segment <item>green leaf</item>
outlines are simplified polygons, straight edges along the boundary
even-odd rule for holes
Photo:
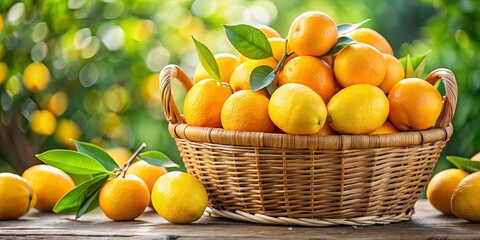
[[[472,159],[462,157],[454,156],[446,156],[447,160],[451,162],[454,166],[458,168],[468,172],[471,173],[480,171],[480,162],[471,160]]]
[[[404,69],[405,73],[405,78],[408,78],[413,77],[414,69],[414,67],[413,67],[410,55],[408,55],[404,57],[399,59]]]
[[[91,157],[76,151],[59,149],[57,150],[50,150],[40,154],[37,154],[36,157],[41,161],[47,164],[58,168],[66,172],[71,174],[84,175],[89,175],[103,172],[108,173],[109,171],[104,168],[99,162]]]
[[[334,47],[328,51],[325,55],[330,55],[334,54],[351,45],[357,43],[356,41],[349,37],[343,36],[338,38],[336,43]]]
[[[220,81],[221,78],[219,68],[214,56],[212,52],[202,43],[198,41],[192,36],[192,38],[195,44],[197,52],[198,57],[200,62],[204,68],[210,76],[218,81]]]
[[[95,145],[89,143],[77,141],[73,140],[78,152],[82,153],[95,159],[107,169],[107,170],[112,171],[116,168],[119,168],[118,164],[113,160],[109,154],[99,147]]]
[[[251,90],[255,92],[256,91],[261,89],[269,85],[275,78],[275,74],[274,69],[268,66],[257,66],[252,72],[250,76],[250,86]]]
[[[98,189],[87,197],[80,205],[76,214],[75,220],[79,219],[82,215],[87,213],[95,209],[99,206],[98,197],[99,191],[100,193],[101,188],[98,188]]]
[[[368,20],[365,20],[356,24],[341,24],[337,25],[338,33],[339,36],[344,36],[344,35],[349,33],[356,29],[365,23],[369,21],[370,21],[370,19],[366,19]]]
[[[243,55],[248,58],[253,59],[262,59],[274,56],[273,55],[272,48],[265,34],[258,29],[252,26],[244,24],[240,24],[238,25],[224,25],[227,37],[234,47]]]
[[[168,168],[175,167],[179,167],[179,165],[178,165],[174,162],[167,156],[164,153],[156,151],[147,151],[138,155],[140,159],[145,161],[150,164],[158,166],[160,166]]]
[[[70,212],[75,212],[79,207],[88,197],[90,195],[98,189],[100,189],[109,178],[109,174],[104,173],[104,174],[95,177],[89,180],[84,182],[76,187],[66,194],[58,201],[53,210],[55,213]]]
[[[430,55],[431,51],[430,49],[428,52],[422,55],[411,59],[413,68],[415,69],[413,75],[414,77],[421,78],[424,72],[428,57]]]

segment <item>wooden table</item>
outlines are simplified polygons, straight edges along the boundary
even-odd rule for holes
[[[184,225],[177,225],[169,224],[153,211],[148,211],[135,221],[123,222],[114,222],[106,218],[101,211],[98,211],[84,215],[80,220],[75,221],[73,215],[58,215],[51,213],[43,213],[33,210],[16,221],[0,221],[0,238],[39,239],[57,239],[120,238],[143,239],[262,239],[303,239],[307,238],[312,239],[480,239],[480,224],[473,224],[457,218],[444,216],[433,208],[426,200],[420,200],[416,205],[416,213],[411,221],[386,225],[380,225],[361,227],[342,226],[324,227],[270,226],[239,222],[226,219],[213,218],[205,216],[195,223]]]

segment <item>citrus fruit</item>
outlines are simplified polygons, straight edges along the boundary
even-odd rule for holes
[[[334,67],[333,67],[336,79],[342,87],[347,87],[356,84],[369,84],[377,86],[383,81],[387,70],[386,60],[380,51],[366,44],[359,43],[357,44],[351,45],[341,50],[336,56],[334,62]]]
[[[388,94],[388,98],[390,105],[389,119],[396,128],[402,131],[411,130],[424,130],[430,128],[435,123],[441,112],[442,108],[442,98],[438,90],[426,81],[416,78],[408,78],[410,79],[405,79],[395,84]]]
[[[288,35],[288,43],[292,50],[299,55],[321,56],[328,52],[336,43],[338,36],[338,30],[336,24],[329,16],[322,12],[316,11],[310,11],[300,14],[291,24]]]
[[[381,127],[370,133],[370,135],[383,134],[387,134],[399,132],[391,122],[387,120],[384,123]]]
[[[174,171],[166,174],[159,178],[152,189],[152,203],[157,213],[166,220],[171,223],[189,223],[198,220],[202,215],[208,203],[208,198],[207,193],[202,183],[198,179],[191,175],[183,172]]]
[[[215,59],[218,65],[221,81],[224,82],[228,83],[231,75],[234,70],[240,63],[238,57],[228,53],[221,53],[215,55]],[[210,78],[213,78],[205,69],[202,65],[201,62],[197,67],[194,73],[193,79],[195,84],[202,80]]]
[[[403,66],[398,59],[397,60],[394,56],[387,54],[383,54],[384,58],[385,58],[387,67],[385,76],[383,80],[378,87],[384,91],[384,93],[389,93],[389,92],[394,85],[401,80],[405,78],[405,72]]]
[[[132,154],[128,149],[121,147],[117,147],[113,148],[109,148],[105,150],[120,167],[125,165],[125,163],[129,160],[132,155]]]
[[[321,136],[334,135],[338,135],[338,133],[333,130],[327,122],[316,135]]]
[[[452,211],[456,216],[471,222],[480,222],[480,206],[479,202],[480,190],[480,172],[475,172],[466,177],[459,183],[457,187],[454,191],[451,199]]]
[[[9,72],[7,64],[4,62],[0,62],[0,84],[2,84],[4,82],[8,75],[8,70]]]
[[[55,130],[57,125],[57,121],[55,115],[51,112],[47,110],[36,110],[31,114],[30,119],[30,127],[33,132],[39,135],[41,135],[48,136],[53,134]]]
[[[50,80],[50,73],[48,69],[44,64],[40,63],[31,63],[24,69],[23,76],[23,81],[26,88],[31,92],[35,92],[40,91],[46,88]]]
[[[322,128],[324,126],[327,113],[324,101],[322,99],[317,93],[310,88],[304,85],[295,83],[288,83],[281,86],[272,94],[268,107],[269,115],[276,126],[286,133],[291,134],[317,134]]]
[[[454,191],[462,180],[463,179],[468,176],[468,173],[462,170],[458,169],[446,169],[436,174],[430,181],[427,188],[427,198],[432,205],[438,210],[444,213],[449,215],[453,214],[451,207],[451,201],[452,195]]]
[[[183,109],[185,119],[188,124],[193,126],[208,127],[212,127],[221,128],[221,110],[223,105],[226,100],[232,93],[231,89],[226,85],[219,82],[213,79],[205,79],[194,85],[187,93],[185,97]]]
[[[382,126],[387,119],[389,111],[389,105],[388,100],[383,91],[377,87],[367,84],[356,84],[343,89],[333,96],[327,106],[330,126],[337,132],[343,134],[369,134]]]
[[[234,91],[245,90],[250,90],[250,76],[252,72],[256,67],[261,66],[268,66],[275,69],[278,63],[272,58],[266,58],[268,59],[256,60],[249,60],[240,64],[234,71],[231,76],[230,85]]]
[[[150,201],[150,194],[147,185],[137,176],[128,174],[124,177],[120,176],[109,180],[100,190],[98,199],[100,207],[107,217],[115,221],[122,221],[133,220],[138,217],[144,212]]]
[[[374,30],[373,29],[365,28],[358,28],[347,35],[358,42],[364,43],[374,47],[380,51],[380,52],[385,53],[393,56],[393,52],[392,48],[386,39],[380,34]]]
[[[36,197],[35,193],[33,189],[25,179],[15,174],[11,173],[0,173],[0,197],[1,201],[0,208],[0,220],[11,220],[16,219],[22,216],[29,211],[30,208],[36,204]]]
[[[68,97],[66,93],[62,91],[59,91],[48,97],[45,103],[45,108],[49,110],[51,112],[58,116],[62,115],[66,110],[68,105]]]
[[[260,132],[273,132],[276,128],[269,116],[268,111],[269,100],[266,96],[259,92],[253,92],[250,90],[240,90],[229,97],[225,102],[222,108],[221,115],[221,119],[223,128],[229,130]]]
[[[56,141],[61,144],[68,147],[68,148],[73,149],[75,148],[75,143],[71,140],[79,140],[81,135],[81,131],[79,126],[73,121],[69,119],[61,119],[58,124],[57,129],[55,135]]]
[[[139,177],[144,181],[148,188],[150,193],[153,187],[153,186],[158,178],[168,172],[166,168],[150,164],[142,160],[136,162],[131,165],[127,171],[127,174],[130,174],[135,175]]]
[[[265,25],[254,25],[254,27],[258,29],[264,33],[267,38],[280,38],[281,36],[279,32],[273,28],[269,26]]]
[[[279,75],[279,85],[281,86],[287,83],[297,83],[305,85],[309,87],[322,97],[322,98],[326,104],[335,93],[335,81],[333,72],[326,62],[318,58],[310,56],[299,56],[294,58],[287,63]]]
[[[37,198],[35,208],[41,211],[51,211],[56,204],[63,196],[74,188],[75,184],[72,178],[67,174],[61,170],[52,166],[41,164],[40,165],[36,165],[29,168],[23,172],[22,177],[25,178],[34,190]]]

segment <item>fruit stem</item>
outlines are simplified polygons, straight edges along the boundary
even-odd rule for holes
[[[137,156],[146,146],[145,142],[144,144],[143,142],[140,147],[134,152],[130,158],[125,164],[122,171],[123,172],[123,176],[121,177],[125,178],[126,173],[132,162]]]

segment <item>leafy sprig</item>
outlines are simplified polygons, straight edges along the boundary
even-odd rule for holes
[[[475,161],[471,159],[457,156],[446,156],[447,160],[451,162],[455,167],[463,170],[469,173],[477,172],[480,171],[480,161]]]
[[[137,149],[124,166],[120,167],[110,156],[106,151],[99,147],[86,142],[74,141],[77,151],[60,149],[47,151],[35,156],[46,164],[56,167],[70,174],[83,175],[90,175],[90,179],[78,185],[59,200],[53,210],[56,213],[76,213],[75,219],[79,218],[84,214],[98,207],[98,195],[102,187],[109,179],[117,177],[124,177],[131,163],[136,159],[144,160],[150,164],[170,168],[179,166],[161,152],[155,151],[148,151],[140,153],[147,145],[143,144]]]

